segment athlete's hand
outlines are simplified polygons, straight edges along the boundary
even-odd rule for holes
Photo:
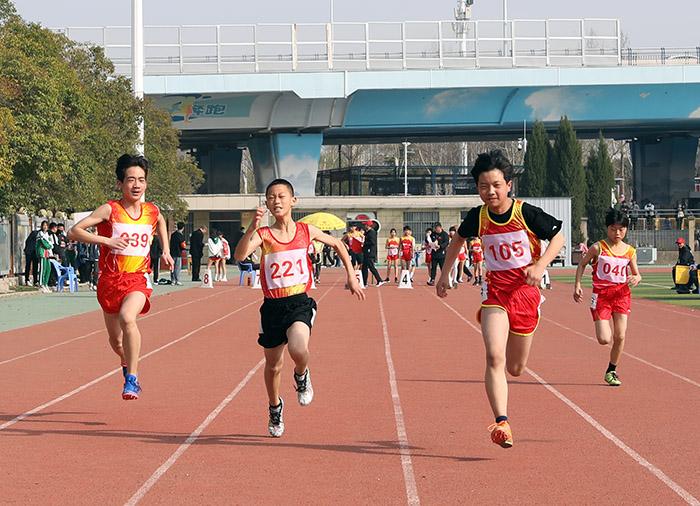
[[[266,207],[262,206],[261,206],[256,209],[256,213],[252,220],[250,225],[249,228],[253,230],[257,230],[259,227],[263,217],[266,211]]]
[[[443,298],[447,297],[447,291],[449,284],[449,280],[444,279],[442,275],[438,280],[436,284],[436,292],[438,297]]]
[[[173,271],[174,267],[174,261],[169,252],[163,252],[161,256],[161,257],[169,268],[170,271]]]
[[[357,297],[357,299],[361,301],[365,300],[365,292],[360,287],[357,279],[354,275],[352,276],[348,276],[348,280],[347,280],[350,291],[353,296]]]
[[[578,303],[583,299],[583,291],[581,286],[580,283],[576,283],[574,290],[573,297],[574,301]]]
[[[538,264],[539,263],[534,263],[524,268],[525,277],[525,281],[528,285],[535,286],[539,286],[545,269],[545,267]]]
[[[129,244],[129,239],[119,236],[115,236],[107,240],[105,244],[112,250],[122,250],[126,248]]]
[[[628,279],[627,284],[633,287],[635,287],[640,283],[641,279],[641,275],[637,274],[639,275],[632,275],[628,277]]]

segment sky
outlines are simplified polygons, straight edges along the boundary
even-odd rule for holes
[[[509,0],[508,5],[508,17],[512,19],[595,18],[620,18],[622,31],[628,36],[630,47],[700,47],[700,0],[665,0],[662,4],[646,0]],[[269,0],[258,2],[235,0],[143,0],[145,25],[157,25],[325,22],[329,20],[331,0]],[[18,11],[24,19],[55,28],[70,26],[114,26],[130,24],[130,12],[131,0],[13,0]],[[334,21],[385,21],[452,20],[456,0],[334,0]],[[503,0],[475,0],[472,19],[502,19]]]

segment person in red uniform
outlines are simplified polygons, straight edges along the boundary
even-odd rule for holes
[[[415,239],[412,234],[412,230],[410,226],[404,226],[403,231],[403,235],[400,242],[401,264],[401,270],[409,270],[411,279],[412,282],[415,270],[415,262],[414,258],[416,247]]]
[[[390,235],[386,241],[385,246],[387,253],[387,272],[385,281],[390,282],[392,268],[394,273],[394,283],[398,282],[398,266],[400,243],[400,239],[398,238],[396,229],[392,228],[390,231]]]
[[[161,257],[172,270],[174,263],[165,241],[168,236],[166,223],[156,204],[140,201],[147,188],[148,162],[144,157],[124,154],[117,160],[116,169],[117,184],[122,193],[122,199],[107,202],[73,226],[69,233],[70,240],[100,245],[99,274],[97,289],[97,299],[103,311],[110,344],[115,353],[120,357],[125,381],[122,393],[123,400],[137,400],[142,389],[138,380],[138,365],[141,343],[141,335],[136,323],[137,315],[149,312],[152,289],[150,278],[150,247],[155,230],[163,252]],[[97,226],[97,235],[89,233],[86,229]]]
[[[631,311],[631,296],[630,285],[635,286],[642,280],[636,261],[636,249],[624,242],[629,223],[629,217],[618,210],[610,209],[606,215],[607,238],[596,243],[590,248],[579,263],[577,270],[573,298],[578,304],[583,298],[581,279],[587,265],[592,262],[592,293],[590,310],[594,321],[597,340],[602,345],[612,344],[609,363],[603,380],[610,386],[618,386],[622,385],[616,370],[623,351],[627,325],[627,318]]]
[[[283,410],[284,405],[280,393],[280,386],[285,344],[294,363],[294,377],[298,401],[301,406],[309,405],[314,395],[308,366],[309,358],[308,343],[317,308],[315,301],[306,295],[312,285],[312,266],[307,253],[313,240],[332,246],[340,257],[347,272],[347,282],[352,294],[360,300],[364,300],[364,293],[360,288],[347,250],[339,240],[313,226],[292,220],[292,209],[297,202],[292,184],[285,179],[275,179],[266,187],[266,205],[276,222],[271,226],[259,227],[266,208],[259,207],[248,229],[237,245],[234,256],[237,261],[242,261],[258,248],[262,250],[260,276],[264,300],[260,309],[261,321],[258,343],[264,348],[265,362],[264,378],[268,396],[269,406],[268,431],[274,437],[281,437],[284,431]]]
[[[485,383],[488,399],[495,417],[495,423],[489,427],[492,441],[507,449],[514,444],[507,413],[508,389],[505,371],[518,377],[526,367],[534,333],[539,322],[541,298],[539,286],[544,270],[565,243],[560,221],[536,207],[508,197],[512,187],[513,166],[499,149],[479,155],[471,172],[484,205],[473,208],[468,213],[448,248],[446,262],[448,266],[454,263],[466,238],[474,236],[482,240],[487,271],[486,282],[482,287],[482,303],[477,315],[486,349]],[[448,272],[444,270],[436,286],[437,296],[447,297],[449,283]],[[542,253],[540,249],[540,239],[550,240],[549,247]]]
[[[469,242],[469,248],[471,252],[472,262],[474,269],[474,285],[481,285],[483,282],[483,265],[484,259],[481,239],[478,237],[474,237]]]

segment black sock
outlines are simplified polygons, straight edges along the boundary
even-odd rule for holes
[[[496,423],[498,423],[509,420],[507,416],[499,416],[495,418]]]
[[[269,406],[270,409],[276,411],[281,409],[282,405],[281,398],[279,403],[280,404],[278,404],[274,406]]]
[[[616,364],[609,363],[608,367],[606,371],[606,374],[610,372],[612,372],[616,371]]]

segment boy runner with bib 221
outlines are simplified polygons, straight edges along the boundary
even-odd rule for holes
[[[592,245],[579,263],[577,270],[573,297],[578,304],[583,298],[581,279],[587,265],[592,262],[592,280],[593,288],[590,307],[595,326],[597,340],[602,345],[608,345],[612,341],[609,364],[603,380],[610,386],[620,386],[621,382],[617,374],[616,368],[622,355],[627,325],[627,317],[631,310],[631,292],[629,286],[636,286],[641,280],[636,261],[636,249],[623,242],[629,223],[629,218],[619,210],[610,209],[606,215],[607,238]],[[612,317],[612,329],[610,322]]]
[[[73,226],[69,233],[69,238],[79,242],[100,245],[99,274],[97,289],[97,299],[103,311],[110,344],[116,354],[120,356],[125,382],[121,397],[125,400],[138,399],[141,387],[138,381],[138,365],[141,343],[141,335],[136,323],[137,315],[149,312],[152,287],[149,276],[151,262],[149,253],[155,230],[163,252],[161,257],[172,270],[174,263],[165,240],[168,236],[166,223],[157,206],[140,200],[147,188],[148,162],[144,157],[125,154],[118,159],[116,167],[117,184],[122,192],[122,198],[102,205],[85,218]],[[86,229],[97,226],[97,235],[89,233]]]
[[[353,294],[360,300],[364,300],[364,292],[360,289],[346,248],[339,240],[313,226],[292,220],[292,209],[297,200],[291,183],[283,179],[275,179],[266,188],[266,205],[276,222],[271,226],[259,227],[266,208],[259,207],[248,229],[237,245],[234,256],[237,261],[242,261],[258,248],[262,251],[260,275],[264,301],[260,309],[261,321],[258,343],[264,348],[265,362],[264,378],[269,402],[269,414],[268,431],[274,437],[281,437],[284,431],[283,410],[284,404],[279,394],[285,344],[295,365],[294,372],[295,387],[299,404],[303,406],[308,405],[314,397],[308,366],[309,356],[308,344],[313,323],[316,313],[316,302],[306,294],[312,287],[312,266],[308,255],[309,247],[314,240],[333,247],[343,262],[347,275],[347,284]]]
[[[480,321],[486,352],[485,384],[488,397],[496,422],[489,427],[492,441],[505,448],[512,447],[513,439],[507,416],[508,388],[506,377],[506,369],[512,376],[519,376],[525,369],[534,333],[539,322],[541,298],[539,286],[544,269],[555,257],[564,243],[560,221],[538,208],[508,197],[512,187],[513,166],[499,149],[479,155],[471,172],[484,205],[473,208],[468,213],[448,248],[446,261],[449,266],[457,259],[462,246],[468,237],[481,237],[487,270],[486,281],[482,288],[482,303],[476,318]],[[438,297],[446,297],[449,284],[448,271],[443,271],[436,288]],[[541,252],[540,239],[550,240],[547,251]]]

